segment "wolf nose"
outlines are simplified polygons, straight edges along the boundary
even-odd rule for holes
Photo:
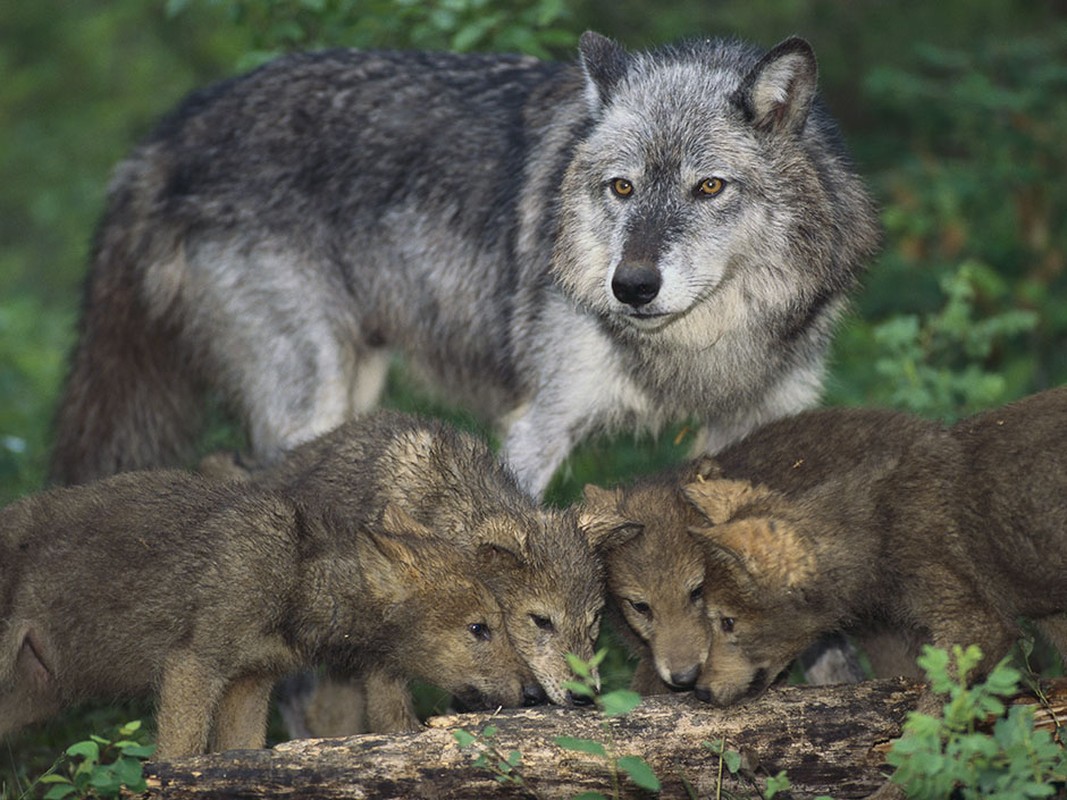
[[[685,670],[675,671],[670,672],[671,684],[676,687],[687,688],[694,684],[699,674],[700,668],[700,664],[696,664]]]
[[[703,702],[708,703],[712,703],[712,696],[709,688],[705,687],[698,687],[693,691],[696,697]]]
[[[635,308],[646,305],[657,296],[662,284],[661,276],[658,270],[653,267],[645,265],[623,263],[617,268],[612,280],[612,292],[619,301]]]
[[[593,704],[593,700],[591,697],[584,695],[577,695],[568,690],[567,689],[566,696],[567,700],[570,705],[579,706],[587,706]]]
[[[523,704],[528,707],[544,704],[547,700],[547,695],[541,686],[537,684],[531,684],[523,686]]]

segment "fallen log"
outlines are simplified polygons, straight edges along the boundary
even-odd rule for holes
[[[923,689],[917,684],[897,679],[834,687],[781,687],[750,704],[717,710],[688,695],[647,698],[631,714],[606,721],[594,710],[548,707],[435,717],[423,731],[398,735],[363,735],[339,739],[293,740],[267,750],[229,752],[146,764],[150,798],[176,800],[216,798],[274,798],[329,800],[336,798],[562,798],[593,790],[612,797],[613,781],[607,762],[592,755],[563,749],[555,741],[560,735],[596,740],[617,756],[634,755],[644,758],[662,781],[662,797],[716,798],[718,789],[748,797],[759,797],[753,782],[785,770],[791,783],[790,795],[797,800],[830,793],[839,800],[865,796],[885,780],[884,756]],[[488,726],[497,729],[488,741],[505,758],[512,750],[522,753],[517,770],[525,785],[499,782],[491,771],[474,763],[484,744],[461,748],[453,733],[461,729],[476,735]],[[720,740],[744,758],[739,778],[720,768],[719,758],[705,743]],[[1060,681],[1047,694],[1062,719],[1067,703],[1067,683]],[[652,796],[620,776],[617,796],[628,798]],[[1052,712],[1041,710],[1047,726]]]

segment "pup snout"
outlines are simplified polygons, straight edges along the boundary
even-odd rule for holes
[[[636,308],[646,305],[656,298],[660,290],[662,283],[661,275],[655,267],[644,264],[622,263],[616,270],[611,283],[613,294],[621,302]]]
[[[584,695],[577,695],[567,689],[566,695],[568,704],[576,706],[588,706],[593,704],[593,700],[591,697]]]
[[[523,685],[523,705],[528,707],[545,704],[548,698],[544,689],[538,683],[528,683]]]
[[[680,688],[688,688],[692,687],[700,673],[701,664],[694,664],[688,668],[677,670],[672,670],[670,674],[670,683],[673,687]]]

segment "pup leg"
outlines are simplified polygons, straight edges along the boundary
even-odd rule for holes
[[[637,663],[630,687],[634,691],[644,696],[670,693],[670,687],[659,677],[650,657],[643,657]]]
[[[360,681],[348,678],[341,678],[328,675],[319,677],[304,710],[306,725],[311,735],[317,737],[347,736],[367,732],[367,727],[364,720],[366,703],[364,687]]]
[[[1036,621],[1037,626],[1042,634],[1058,652],[1062,661],[1067,667],[1067,614],[1056,614]]]
[[[190,652],[180,652],[169,657],[164,666],[160,689],[157,716],[158,737],[157,746],[157,758],[166,759],[187,755],[201,754],[206,751],[209,733],[225,684],[223,677]]]
[[[377,733],[390,733],[417,730],[421,727],[412,702],[410,692],[405,682],[381,672],[373,671],[367,674],[364,684],[366,693],[367,720],[369,731]]]
[[[260,749],[264,747],[266,739],[267,718],[270,694],[273,683],[271,678],[259,675],[248,675],[231,682],[224,690],[220,699],[210,749],[213,753],[235,749]]]

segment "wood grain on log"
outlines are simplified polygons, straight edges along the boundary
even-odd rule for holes
[[[340,739],[295,740],[262,751],[239,751],[148,764],[149,797],[198,800],[209,798],[277,798],[329,800],[336,798],[561,798],[596,789],[611,797],[612,781],[606,765],[592,756],[563,750],[554,742],[558,735],[594,739],[614,748],[616,755],[639,755],[647,761],[663,782],[662,798],[715,797],[719,777],[718,758],[703,743],[724,738],[728,749],[741,752],[749,770],[762,777],[785,769],[792,784],[791,797],[799,799],[832,793],[839,800],[865,796],[885,780],[884,754],[923,689],[907,681],[874,681],[853,686],[777,688],[753,703],[720,710],[701,703],[689,695],[646,698],[633,713],[606,723],[595,711],[549,707],[435,717],[423,731],[393,736],[364,735]],[[492,741],[503,754],[516,749],[523,755],[519,769],[529,789],[499,784],[488,770],[474,766],[475,752],[459,748],[452,733],[461,728],[476,734],[490,724],[498,729]],[[758,797],[751,783],[730,779],[728,772],[723,779],[723,789]],[[621,778],[619,796],[627,798],[652,796]],[[1067,683],[1050,692],[1061,705],[1067,697]]]

